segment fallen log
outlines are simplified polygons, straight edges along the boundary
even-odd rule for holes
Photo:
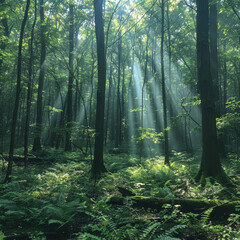
[[[227,216],[232,213],[237,213],[236,207],[240,205],[240,200],[236,201],[218,200],[193,199],[182,199],[176,198],[170,199],[164,198],[150,197],[134,196],[126,198],[132,201],[132,206],[138,208],[150,209],[155,210],[159,210],[163,209],[163,205],[168,204],[173,205],[179,205],[182,212],[190,212],[200,214],[204,212],[209,209],[212,209],[211,216],[214,216],[214,218],[222,217],[226,219]],[[107,204],[118,205],[123,205],[125,198],[118,196],[112,196],[107,202]]]

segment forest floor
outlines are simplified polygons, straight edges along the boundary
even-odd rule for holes
[[[223,201],[228,202],[239,201],[240,165],[233,155],[224,161],[224,168],[235,184],[236,188],[230,191],[217,183],[211,184],[210,178],[204,187],[193,180],[199,168],[199,155],[193,156],[183,153],[174,152],[171,157],[171,167],[164,165],[164,157],[142,158],[140,163],[139,158],[126,153],[112,154],[105,154],[104,159],[108,172],[99,180],[90,179],[89,171],[91,166],[91,160],[81,157],[80,152],[65,153],[61,150],[45,149],[42,157],[49,160],[30,163],[25,169],[24,162],[14,163],[12,182],[0,185],[0,239],[41,239],[54,239],[58,240],[65,239],[104,239],[109,240],[128,239],[132,240],[149,239],[170,239],[174,240],[197,239],[240,239],[240,204],[235,204],[233,212],[214,217],[214,207],[198,208],[198,211],[186,210],[173,199],[198,199],[205,202],[216,201]],[[160,209],[137,207],[131,194],[143,198],[164,199],[168,200]],[[3,181],[7,163],[1,159],[1,181]],[[113,205],[113,198],[122,200]],[[22,149],[19,149],[16,154],[21,153]]]

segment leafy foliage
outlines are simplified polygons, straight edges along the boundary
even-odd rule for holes
[[[122,206],[112,206],[106,203],[111,196],[119,196],[118,186],[128,189],[138,195],[155,196],[171,199],[176,198],[223,198],[221,185],[210,185],[204,188],[194,183],[194,171],[196,164],[194,159],[183,153],[174,152],[173,161],[170,167],[164,165],[164,159],[160,157],[156,158],[146,159],[140,165],[137,158],[125,154],[119,155],[106,155],[107,167],[114,170],[108,173],[99,181],[95,182],[89,179],[88,171],[90,167],[88,162],[76,162],[77,158],[73,161],[63,162],[62,152],[56,151],[55,156],[60,162],[49,165],[41,165],[25,169],[21,167],[14,167],[14,175],[16,176],[12,182],[6,185],[1,185],[0,212],[0,218],[1,230],[6,236],[27,229],[31,234],[33,239],[44,238],[44,232],[50,231],[59,233],[67,238],[78,239],[154,239],[181,239],[186,236],[196,239],[199,235],[202,239],[230,239],[239,236],[239,214],[229,215],[228,222],[221,224],[213,224],[211,218],[211,208],[201,214],[183,213],[180,206],[168,204],[160,211],[150,211],[133,207],[133,202],[126,197]],[[67,153],[65,158],[76,157],[75,153]],[[45,149],[46,154],[54,154],[52,149]]]

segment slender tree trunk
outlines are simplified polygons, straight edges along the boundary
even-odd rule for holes
[[[116,134],[115,147],[118,147],[121,143],[121,130],[122,125],[121,112],[122,109],[121,108],[120,89],[121,75],[121,58],[122,53],[121,40],[121,32],[119,32],[118,39],[119,37],[118,48],[118,75],[117,92],[117,109],[116,114],[117,112],[116,123]]]
[[[91,84],[91,90],[89,102],[90,102],[89,105],[89,125],[92,129],[93,127],[93,122],[92,111],[93,113],[92,109],[93,95],[94,86],[93,82],[94,74],[94,67],[95,63],[94,52],[94,43],[93,45],[94,39],[94,34],[92,30],[92,33],[91,50],[92,63],[91,74],[90,80]]]
[[[159,83],[160,82],[159,77],[159,75],[157,71],[156,64],[156,52],[154,52],[153,55],[152,68],[154,79],[154,83],[151,95],[153,95],[152,102],[153,113],[154,113],[155,128],[158,134],[159,133],[161,132],[161,128],[160,123],[161,122],[159,116],[159,111],[160,111],[157,106],[157,94],[156,87]],[[156,39],[154,42],[154,48],[156,48]]]
[[[3,34],[0,34],[7,38],[9,37],[9,29],[8,24],[7,17],[3,17],[1,20],[1,25],[3,28]],[[6,42],[4,38],[3,40],[1,40],[0,48],[3,52],[4,51],[6,47]],[[0,59],[0,74],[2,71],[3,58],[1,57]],[[0,3],[1,9],[5,9],[3,7],[3,4],[5,4],[5,0],[0,0]],[[1,90],[1,85],[0,87],[0,92]],[[1,53],[0,56],[3,56],[2,55]]]
[[[40,151],[41,149],[41,143],[42,123],[42,112],[43,114],[42,107],[43,88],[44,82],[45,72],[45,68],[46,48],[46,35],[45,37],[46,28],[44,20],[44,0],[40,0],[40,19],[41,25],[40,32],[41,50],[40,69],[39,79],[38,86],[37,108],[37,113],[36,124],[34,141],[33,146],[33,151]]]
[[[172,58],[171,60],[172,56],[171,41],[170,23],[169,12],[169,10],[170,0],[167,0],[167,21],[168,37],[168,52],[169,68],[169,73],[168,71],[169,77],[169,86],[171,92],[172,80]]]
[[[80,96],[79,89],[79,81],[80,73],[79,68],[81,61],[78,57],[76,60],[77,70],[75,81],[76,81],[75,97],[74,104],[73,119],[76,123],[79,111],[80,103],[80,99],[79,94]],[[77,24],[75,27],[75,38],[74,42],[75,46],[72,46],[76,49],[78,49],[78,42],[79,28],[80,28]]]
[[[121,122],[122,126],[121,135],[121,142],[125,141],[126,131],[126,124],[125,107],[125,66],[123,66],[122,71],[123,71],[122,76],[122,92],[121,109]]]
[[[57,119],[57,114],[59,113],[55,113],[52,117],[53,121],[52,119],[52,123],[51,126],[52,130],[50,138],[50,145],[53,149],[54,148],[54,144],[56,139],[56,135]]]
[[[23,102],[24,101],[20,100],[25,98],[24,96],[21,98],[21,94],[20,93],[19,100],[19,109],[17,119],[18,119],[17,121],[16,132],[15,136],[16,134],[16,142],[15,140],[16,145],[20,145],[20,139],[21,127],[22,113],[24,108],[23,103]]]
[[[145,52],[146,56],[144,70],[144,75],[142,88],[141,95],[141,116],[140,118],[141,120],[140,126],[143,130],[144,126],[144,92],[145,86],[147,82],[147,74],[148,58],[149,58],[148,51],[149,34],[149,32],[148,30],[146,46]],[[144,140],[141,136],[140,147],[140,163],[142,158],[144,147]]]
[[[211,75],[210,60],[209,45],[208,41],[209,23],[209,0],[197,0],[197,43],[198,77],[198,81],[200,93],[201,100],[202,114],[202,136],[203,140],[202,151],[202,157],[201,164],[199,172],[197,176],[197,180],[204,182],[206,177],[218,178],[218,180],[223,182],[227,180],[226,176],[222,168],[219,156],[217,145],[216,115],[215,112],[215,100],[214,96],[213,83]]]
[[[169,149],[168,142],[167,117],[167,113],[166,94],[165,80],[164,65],[164,20],[165,4],[165,0],[162,0],[162,20],[161,39],[161,73],[162,87],[162,91],[163,109],[164,129],[164,146],[165,160],[165,164],[169,165]]]
[[[27,160],[28,146],[29,134],[30,116],[31,103],[32,95],[32,76],[33,58],[33,46],[34,34],[34,30],[36,22],[37,14],[37,9],[36,11],[37,4],[36,0],[35,1],[35,16],[34,21],[32,26],[30,43],[29,47],[30,53],[29,61],[28,78],[28,84],[27,101],[26,114],[25,125],[24,144],[24,150],[25,164],[25,168],[27,165]]]
[[[226,113],[226,109],[227,95],[227,76],[228,78],[227,73],[227,61],[226,56],[224,56],[223,63],[223,113]],[[225,53],[226,51],[226,43],[224,43],[224,47],[223,49]]]
[[[74,47],[74,5],[70,3],[69,8],[70,23],[69,30],[69,78],[68,89],[67,112],[67,125],[66,136],[65,147],[65,151],[70,151],[72,150],[71,143],[71,137],[72,117],[72,99],[73,79],[74,79],[73,72],[73,63],[74,53],[73,55]]]
[[[97,98],[96,114],[95,129],[95,142],[94,157],[91,172],[93,177],[95,178],[99,177],[102,173],[106,171],[103,160],[103,153],[104,131],[104,117],[105,99],[106,77],[106,58],[105,54],[104,31],[104,25],[102,11],[102,6],[103,0],[94,0],[95,20],[95,28],[97,43],[97,48],[98,70],[98,75]]]
[[[58,132],[59,131],[56,135],[57,135],[56,144],[56,149],[59,149],[61,143],[61,139],[62,141],[64,137],[62,133],[62,129],[64,128],[65,122],[65,118],[64,118],[66,111],[66,103],[67,99],[66,98],[62,107],[62,111],[60,117],[59,124],[59,128]]]
[[[115,94],[116,96],[115,91],[116,93],[115,87],[116,89],[115,84],[115,80],[114,82],[112,77],[111,79],[111,83],[112,81],[111,87],[112,85],[111,90],[112,88],[111,92],[112,91],[111,97],[112,96],[111,106],[110,108],[112,113],[110,129],[109,139],[113,142],[114,142],[116,133],[115,129],[116,127],[115,114],[116,110],[115,112],[116,107],[114,106],[116,106],[115,101]]]
[[[75,122],[77,121],[77,117],[79,112],[78,109],[79,111],[79,100],[80,102],[79,95],[80,95],[79,88],[79,81],[78,83],[79,76],[78,78],[79,74],[79,70],[77,70],[77,76],[75,80],[76,82],[75,96],[74,105],[74,109],[73,116],[74,116],[73,118]],[[77,67],[78,65],[78,61],[80,60],[77,60]]]
[[[10,144],[8,165],[6,175],[4,182],[4,183],[9,182],[11,181],[11,177],[13,161],[14,148],[15,144],[15,135],[17,120],[19,104],[20,94],[21,77],[22,63],[22,47],[23,43],[24,31],[26,23],[28,16],[29,7],[30,3],[30,0],[27,0],[27,2],[25,10],[24,18],[22,22],[19,40],[18,53],[17,75],[17,83],[16,90],[15,103],[14,107],[12,120],[11,135]]]
[[[3,53],[6,47],[6,40],[8,39],[9,35],[9,29],[8,24],[7,17],[3,17],[1,21],[1,27],[3,28],[1,32],[0,30],[0,36],[2,40],[1,41],[0,48]],[[1,111],[0,118],[0,135],[1,137],[0,142],[1,140],[0,147],[0,153],[3,152],[4,136],[5,133],[4,128],[4,119],[3,117],[4,113],[4,109],[2,105],[0,105],[0,113]],[[2,92],[4,85],[3,66],[3,58],[1,53],[0,55],[0,100],[1,104],[4,100],[4,98]],[[5,0],[0,0],[0,2],[1,10],[5,9],[2,7],[5,2]]]
[[[108,133],[108,130],[112,130],[111,129],[108,125],[109,121],[110,103],[112,100],[112,60],[111,58],[110,66],[109,81],[108,97],[107,104],[106,122],[105,133],[105,146],[107,142]]]
[[[25,111],[24,111],[26,108],[26,102],[24,100],[26,97],[25,91],[23,95],[22,93],[23,96],[22,97],[23,101],[22,99],[22,109],[20,111],[21,115],[20,113],[20,124],[19,124],[20,126],[19,139],[18,141],[21,146],[24,142],[23,139],[24,141],[25,127],[25,119],[26,119],[25,115]],[[20,97],[21,99],[21,96]]]

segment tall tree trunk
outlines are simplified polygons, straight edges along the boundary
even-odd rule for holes
[[[228,71],[227,66],[227,61],[226,56],[224,56],[223,61],[223,111],[224,115],[226,113],[226,109],[227,95],[227,76],[228,78],[227,74],[228,76],[227,71]],[[223,48],[224,52],[226,52],[226,44],[225,42]]]
[[[64,118],[66,111],[66,106],[67,98],[66,100],[65,98],[64,103],[62,107],[62,111],[60,117],[58,131],[59,131],[56,135],[57,139],[56,137],[56,149],[59,149],[61,142],[64,138],[64,135],[62,133],[62,129],[64,128],[65,122],[65,118]]]
[[[115,112],[116,107],[115,94],[116,96],[115,91],[116,93],[115,87],[116,89],[115,85],[116,86],[115,82],[112,76],[111,81],[111,90],[112,94],[111,92],[112,99],[110,108],[112,113],[111,121],[110,126],[110,130],[109,137],[110,141],[114,142],[116,133],[115,128],[116,130],[116,125],[115,114],[116,110]]]
[[[162,20],[161,39],[161,73],[162,87],[162,91],[163,109],[164,129],[164,146],[165,160],[165,164],[169,165],[169,149],[168,142],[167,117],[167,112],[166,93],[165,81],[164,64],[164,24],[164,19],[165,7],[165,3],[164,5],[165,0],[162,0]]]
[[[121,121],[122,127],[121,142],[125,141],[126,137],[126,124],[125,107],[125,66],[123,66],[122,71],[123,71],[122,78],[122,93],[121,110]]]
[[[91,173],[94,178],[99,177],[102,173],[106,171],[103,160],[103,153],[104,131],[104,117],[105,99],[106,77],[106,58],[105,54],[104,31],[104,25],[102,11],[102,6],[103,0],[94,0],[95,20],[95,28],[97,43],[97,48],[98,70],[98,75],[97,98],[96,114],[95,129],[95,142],[94,157],[92,165]]]
[[[122,115],[121,110],[122,112],[121,105],[120,91],[121,73],[121,60],[122,56],[121,31],[119,31],[118,39],[119,37],[118,46],[118,75],[117,92],[117,107],[116,111],[117,115],[116,120],[116,136],[115,147],[118,147],[121,143],[122,122],[121,115]]]
[[[3,17],[1,20],[1,25],[3,29],[3,35],[1,32],[1,37],[2,35],[7,38],[9,37],[9,29],[7,19],[7,17]],[[1,40],[0,48],[3,52],[4,51],[6,47],[6,42],[4,38],[3,40]],[[2,55],[3,54],[0,54],[1,58],[0,59],[0,72],[1,74],[3,61]],[[0,3],[1,9],[5,9],[3,7],[3,4],[5,4],[5,0],[0,0]],[[0,89],[1,91],[1,87],[0,85]]]
[[[17,120],[19,104],[20,94],[21,77],[22,63],[22,50],[24,31],[25,27],[28,16],[29,7],[30,3],[30,0],[27,0],[27,2],[25,10],[24,18],[22,22],[19,40],[18,53],[17,75],[17,83],[16,90],[15,103],[14,107],[12,120],[11,135],[10,144],[8,165],[6,175],[4,182],[4,183],[9,182],[11,181],[11,177],[13,161],[14,148],[15,144],[15,135]]]
[[[45,37],[46,28],[44,20],[44,0],[40,0],[40,19],[41,25],[40,32],[41,50],[40,69],[39,79],[38,86],[37,108],[37,115],[35,133],[34,141],[33,146],[33,151],[40,151],[41,149],[41,143],[42,123],[42,112],[43,114],[42,107],[43,88],[44,82],[45,72],[45,68],[46,48],[46,35]]]
[[[209,28],[210,56],[211,73],[213,84],[214,93],[216,108],[216,116],[218,117],[220,116],[220,112],[219,105],[220,107],[219,100],[219,90],[218,71],[218,56],[217,41],[218,35],[217,16],[217,6],[216,1],[212,0],[210,0],[210,9]]]
[[[156,90],[157,90],[156,86],[158,85],[160,81],[159,78],[159,74],[157,70],[156,63],[156,51],[153,52],[152,61],[152,71],[154,78],[153,87],[152,87],[150,96],[153,96],[152,101],[152,105],[155,128],[158,134],[159,133],[160,133],[162,129],[161,128],[160,124],[161,120],[160,121],[159,115],[160,109],[158,109],[157,104],[158,99],[157,98],[157,94],[158,94]],[[156,50],[156,38],[154,41],[154,47]]]
[[[73,63],[74,53],[73,55],[74,47],[74,5],[70,3],[69,8],[70,23],[69,28],[69,75],[68,92],[67,97],[68,95],[67,102],[67,127],[66,134],[65,151],[71,151],[72,147],[71,146],[71,137],[72,117],[72,97],[73,81],[74,79],[73,74]]]
[[[2,52],[5,50],[6,46],[6,40],[8,39],[9,35],[9,30],[7,18],[6,16],[2,18],[1,22],[1,26],[3,29],[3,33],[1,30],[0,35],[1,39],[4,39],[2,40],[1,41],[0,48]],[[3,152],[4,136],[4,122],[3,117],[4,113],[4,109],[2,105],[0,105],[0,113],[1,111],[0,118],[0,132],[1,140],[0,138],[1,144],[0,153]],[[1,104],[4,100],[4,98],[2,92],[4,84],[3,67],[3,58],[1,53],[0,55],[0,100]],[[1,11],[4,11],[3,5],[5,2],[5,0],[0,0]]]
[[[35,14],[34,21],[32,26],[30,43],[29,47],[30,53],[29,61],[28,78],[28,84],[27,101],[26,114],[25,125],[24,144],[24,151],[25,163],[25,167],[27,164],[27,158],[28,148],[29,132],[30,114],[31,105],[32,93],[32,76],[33,58],[33,46],[34,34],[34,30],[36,22],[37,16],[37,8],[36,10],[37,5],[37,1],[35,0]]]
[[[217,4],[214,0],[210,0],[210,15],[209,30],[210,50],[210,57],[211,73],[213,84],[215,101],[216,111],[216,117],[219,118],[222,112],[220,98],[220,92],[218,72],[218,40],[218,31],[217,10]],[[219,133],[218,138],[218,149],[221,156],[226,157],[226,154],[224,140],[224,135]]]
[[[202,140],[203,138],[202,147],[202,157],[200,169],[196,179],[204,182],[206,177],[212,177],[224,182],[227,178],[222,168],[219,156],[217,145],[216,117],[215,110],[215,101],[214,94],[213,83],[211,75],[210,60],[209,45],[208,41],[209,23],[209,0],[197,0],[197,49],[198,83],[200,92],[202,112]]]
[[[143,130],[144,126],[144,91],[147,81],[147,73],[148,59],[149,57],[148,52],[149,32],[149,30],[147,34],[147,39],[145,52],[146,56],[144,70],[144,75],[142,88],[141,95],[141,115],[140,117],[141,121],[140,126]],[[140,157],[140,163],[142,158],[144,147],[144,140],[141,135],[140,146],[140,153],[139,151]]]
[[[169,73],[168,71],[169,77],[169,86],[171,92],[172,74],[172,70],[171,72],[172,64],[172,55],[171,42],[171,38],[170,25],[169,10],[170,0],[167,0],[167,21],[168,37],[168,52],[169,68]],[[171,115],[170,117],[172,117]]]
[[[108,125],[109,121],[110,103],[111,101],[112,103],[112,57],[111,59],[110,66],[109,81],[108,97],[107,104],[106,122],[105,133],[105,144],[106,146],[108,134],[108,130],[112,130],[111,129]]]
[[[81,61],[81,59],[77,58],[76,60],[76,64],[77,68],[76,71],[77,71],[75,79],[76,85],[75,94],[74,105],[73,110],[74,108],[73,115],[73,121],[77,122],[77,119],[79,111],[80,103],[80,99],[79,94],[80,96],[79,87],[79,81],[80,73],[79,68]],[[75,26],[75,31],[74,39],[75,37],[74,44],[75,49],[78,49],[78,40],[79,30],[80,26],[76,25]]]

